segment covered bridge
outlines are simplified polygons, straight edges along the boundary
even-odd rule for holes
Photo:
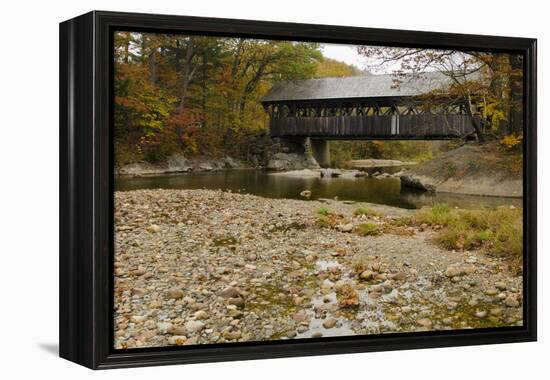
[[[270,135],[274,137],[298,139],[308,139],[311,143],[313,154],[321,166],[328,166],[330,159],[328,141],[340,139],[351,140],[416,139],[420,140],[439,139],[447,139],[466,136],[474,132],[472,118],[466,113],[465,104],[452,101],[444,92],[450,88],[452,78],[438,72],[428,72],[421,75],[406,75],[397,77],[393,75],[369,75],[352,77],[328,78],[282,82],[275,84],[260,101],[270,118],[269,125]],[[431,94],[428,101],[427,94]]]
[[[429,72],[418,76],[406,75],[398,78],[398,84],[394,75],[369,75],[353,77],[329,78],[282,82],[275,84],[260,101],[270,116],[270,133],[272,137],[301,136],[323,139],[446,139],[463,136],[473,132],[471,118],[467,115],[463,104],[450,102],[443,93],[451,85],[451,78],[439,72]],[[440,94],[438,99],[432,97],[429,102],[419,97],[436,91]]]

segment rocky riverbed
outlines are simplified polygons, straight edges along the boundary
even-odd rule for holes
[[[270,199],[250,195],[208,190],[139,190],[115,193],[115,348],[125,348],[325,337],[347,335],[514,326],[522,324],[522,278],[511,271],[505,259],[478,251],[450,251],[441,249],[430,242],[434,231],[424,226],[406,228],[398,234],[388,233],[377,236],[361,236],[354,231],[367,217],[371,222],[382,224],[389,220],[405,216],[412,211],[385,206],[367,205],[380,216],[354,216],[354,210],[363,205],[350,202]],[[316,211],[321,205],[343,215],[342,224],[333,228],[319,227]]]

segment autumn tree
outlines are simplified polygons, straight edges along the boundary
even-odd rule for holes
[[[358,46],[358,53],[370,59],[372,69],[386,69],[397,65],[398,69],[393,70],[395,86],[399,86],[405,78],[420,76],[429,71],[438,71],[450,79],[451,83],[450,87],[444,91],[449,101],[462,103],[467,114],[472,116],[472,123],[478,137],[482,142],[485,134],[494,134],[500,137],[511,134],[522,134],[522,104],[523,90],[522,85],[523,61],[521,56],[501,53],[494,53],[471,51],[465,52],[453,50],[438,50],[419,48],[405,48]],[[443,95],[437,92],[427,95]]]
[[[222,152],[237,155],[242,153],[244,139],[264,128],[266,115],[258,101],[274,82],[281,80],[305,79],[314,77],[318,63],[322,58],[318,44],[297,42],[196,36],[120,32],[115,34],[115,137],[117,145],[117,162],[121,163],[143,159],[149,161],[161,159],[174,152],[193,154]]]

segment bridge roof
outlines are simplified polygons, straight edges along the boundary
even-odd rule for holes
[[[450,86],[452,79],[440,72],[428,72],[418,76],[409,75],[399,76],[400,84],[395,87],[395,81],[398,77],[392,74],[326,78],[280,82],[276,84],[259,100],[263,103],[316,100],[330,100],[359,98],[364,99],[368,98],[405,97],[417,96],[436,90],[444,90]]]

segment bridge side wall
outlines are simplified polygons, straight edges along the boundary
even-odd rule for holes
[[[395,138],[410,139],[427,139],[460,137],[474,132],[470,116],[460,114],[455,115],[418,114],[416,115],[370,115],[318,117],[283,117],[270,119],[270,132],[272,137],[279,136],[306,136],[314,138],[337,139],[358,139],[362,138],[373,139]]]

